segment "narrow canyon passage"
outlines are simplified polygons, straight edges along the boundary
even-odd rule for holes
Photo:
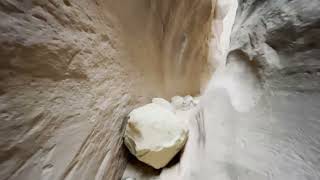
[[[320,180],[320,40],[320,0],[314,0],[121,0],[117,1],[105,0],[2,0],[0,7],[0,180],[116,180],[120,179],[153,180]],[[134,109],[150,102],[153,97],[161,97],[169,100],[176,95],[181,96],[190,95],[199,98],[199,103],[177,110],[176,115],[187,124],[189,132],[188,140],[182,152],[166,168],[155,170],[133,159],[123,144],[123,136],[129,113]]]

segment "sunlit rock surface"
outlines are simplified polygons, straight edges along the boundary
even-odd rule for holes
[[[305,1],[299,0],[286,1],[282,0],[271,0],[267,1],[253,0],[246,1],[240,0],[231,35],[230,45],[226,53],[226,58],[222,60],[216,71],[200,104],[204,110],[206,141],[204,155],[199,162],[200,170],[196,171],[191,179],[206,179],[233,180],[282,180],[286,179],[297,180],[311,180],[320,178],[320,141],[319,137],[320,127],[320,78],[319,74],[320,56],[320,7],[320,1],[316,0]]]
[[[187,136],[188,132],[173,111],[171,111],[162,106],[155,103],[151,103],[135,109],[129,114],[129,119],[126,128],[125,132],[124,141],[131,153],[135,156],[141,161],[157,169],[161,168],[167,165],[172,158],[181,150],[187,140]]]

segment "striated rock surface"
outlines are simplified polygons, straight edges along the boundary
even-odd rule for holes
[[[200,92],[200,81],[206,68],[207,44],[210,28],[211,3],[209,0],[163,1],[155,1],[145,0],[139,1],[123,0],[119,1],[103,0],[34,0],[30,1],[2,0],[0,4],[0,156],[0,179],[11,180],[86,180],[119,179],[125,166],[124,150],[122,144],[125,118],[132,109],[149,101],[153,97],[170,97],[174,94],[193,94]]]
[[[206,93],[202,98],[200,103],[204,111],[204,116],[206,137],[205,150],[203,161],[195,166],[200,168],[191,179],[205,179],[209,178],[223,180],[282,180],[286,179],[297,180],[320,179],[320,164],[319,160],[320,152],[319,134],[320,130],[320,114],[318,110],[320,106],[320,78],[319,74],[320,56],[320,35],[320,1],[316,0],[305,1],[301,0],[270,0],[266,1],[256,0],[240,0],[231,34],[230,45],[225,54],[225,59],[214,59],[222,62],[216,69]]]
[[[320,51],[319,0],[219,0],[215,1],[207,0],[141,0],[137,1],[127,0],[112,1],[108,0],[35,0],[29,1],[1,0],[0,8],[0,178],[7,180],[87,180],[119,179],[125,166],[125,154],[122,145],[122,138],[125,128],[126,115],[133,109],[149,101],[153,97],[171,97],[175,95],[199,94],[209,69],[216,70],[200,102],[200,107],[189,112],[187,106],[194,104],[189,97],[176,97],[172,107],[160,100],[153,101],[163,108],[181,107],[183,116],[190,117],[190,138],[187,144],[188,148],[180,164],[164,171],[157,178],[179,180],[209,179],[230,180],[299,180],[320,179],[319,146],[320,75]],[[209,38],[210,42],[210,69],[207,62]],[[210,28],[214,31],[211,37]]]
[[[148,104],[133,110],[129,115],[129,118],[124,137],[124,141],[131,153],[137,157],[141,161],[157,169],[161,168],[167,165],[172,158],[181,150],[187,140],[187,131],[174,112],[158,104],[153,103]]]

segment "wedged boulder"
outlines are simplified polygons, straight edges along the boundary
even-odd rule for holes
[[[187,138],[188,132],[181,123],[174,113],[167,108],[155,103],[151,103],[133,110],[129,115],[129,120],[126,129],[124,139],[125,144],[133,155],[134,155],[141,161],[157,169],[161,168],[167,165],[170,160],[180,151],[186,142]]]

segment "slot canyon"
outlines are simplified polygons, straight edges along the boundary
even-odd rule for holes
[[[0,0],[0,180],[316,180],[320,179],[320,0],[102,0]],[[175,109],[176,116],[188,130],[188,137],[182,150],[164,168],[155,169],[137,160],[124,145],[124,137],[130,113],[135,109],[151,102],[154,98],[162,98],[177,106],[178,101],[186,105]]]

